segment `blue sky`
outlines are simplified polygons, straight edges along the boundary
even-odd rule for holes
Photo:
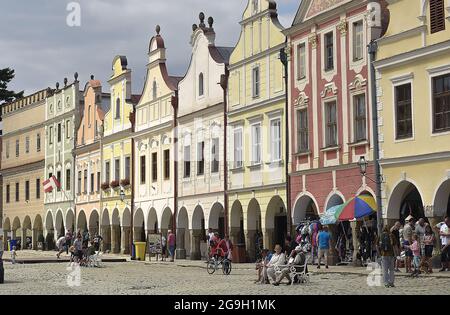
[[[0,0],[0,11],[2,15],[0,22],[0,68],[11,67],[16,70],[16,77],[11,87],[29,93],[48,87],[54,87],[56,82],[63,82],[64,76],[73,79],[73,73],[78,71],[83,86],[92,73],[107,86],[106,81],[110,74],[112,58],[118,54],[127,55],[129,66],[133,71],[133,92],[141,93],[144,81],[149,39],[154,35],[155,24],[161,25],[161,33],[166,42],[169,71],[171,75],[184,75],[190,58],[191,49],[189,43],[192,24],[198,22],[198,13],[203,10],[207,16],[213,16],[215,20],[216,44],[222,46],[234,46],[239,37],[240,31],[239,23],[248,0],[77,0],[81,8],[81,27],[68,27],[65,20],[69,12],[65,9],[70,0]],[[277,0],[280,20],[285,27],[290,26],[301,0]]]

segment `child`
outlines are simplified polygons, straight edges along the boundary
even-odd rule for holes
[[[268,284],[269,282],[266,276],[266,272],[267,266],[270,260],[268,257],[269,252],[267,249],[263,249],[261,253],[262,257],[260,261],[256,264],[256,267],[258,278],[255,282],[255,284],[259,283],[260,284]]]
[[[420,251],[421,249],[418,238],[419,239],[417,234],[413,234],[412,239],[413,240],[412,245],[406,246],[412,251],[413,255],[413,260],[414,272],[413,270],[412,276],[418,276],[420,273],[420,265],[421,255]]]
[[[15,264],[16,262],[16,257],[17,255],[16,250],[16,246],[13,246],[11,253],[11,258],[12,264]]]
[[[433,272],[431,259],[432,259],[435,240],[435,238],[434,234],[430,225],[425,226],[425,234],[423,238],[424,246],[424,256],[421,266],[422,264],[422,269],[427,273],[431,273]]]

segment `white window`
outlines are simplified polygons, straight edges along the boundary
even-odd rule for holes
[[[326,134],[326,146],[328,147],[332,147],[337,145],[338,144],[337,135],[337,112],[336,103],[337,102],[333,101],[325,104]]]
[[[204,94],[204,77],[203,73],[200,73],[199,78],[199,83],[198,81],[199,87],[198,85],[199,91],[199,96],[203,96]]]
[[[191,165],[190,156],[191,152],[190,145],[186,145],[185,147],[184,145],[184,178],[189,178],[191,175]]]
[[[261,124],[260,123],[252,125],[252,165],[256,165],[261,163]]]
[[[211,158],[212,156],[211,163],[211,173],[215,173],[219,172],[219,163],[220,159],[219,154],[219,138],[217,137],[212,139],[211,150]]]
[[[281,159],[281,152],[282,148],[281,143],[281,120],[282,119],[278,118],[270,121],[271,143],[271,153],[272,161],[280,161]]]
[[[259,67],[254,67],[252,73],[252,89],[253,97],[255,98],[259,97],[260,93],[260,71]]]
[[[235,128],[234,133],[234,164],[235,168],[241,168],[243,165],[243,155],[242,146],[243,142],[242,137],[242,128]]]
[[[363,59],[364,49],[363,40],[364,42],[363,35],[363,20],[353,23],[353,59],[354,61],[358,61]]]
[[[361,141],[366,140],[366,109],[365,94],[361,94],[353,97],[354,107],[354,141]]]
[[[305,43],[302,43],[297,46],[297,80],[300,80],[306,77],[306,48]]]

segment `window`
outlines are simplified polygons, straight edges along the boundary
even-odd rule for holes
[[[88,171],[86,170],[84,170],[83,175],[84,175],[83,178],[83,193],[86,194],[88,190]]]
[[[445,30],[445,19],[444,0],[430,0],[430,24],[431,34],[439,32],[443,30]]]
[[[306,77],[306,48],[305,43],[302,43],[297,46],[297,80],[300,80]]]
[[[199,96],[203,96],[204,94],[204,77],[203,73],[200,73],[199,78],[199,83],[198,81],[199,87]]]
[[[436,132],[450,131],[450,73],[445,75],[433,78],[433,131]]]
[[[364,140],[366,140],[366,107],[365,96],[363,93],[362,95],[358,95],[353,97],[354,107],[354,141],[356,142]]]
[[[6,158],[9,158],[10,147],[10,143],[8,140],[6,143]]]
[[[95,137],[98,137],[99,133],[98,127],[98,123],[96,119],[95,122]]]
[[[261,163],[261,124],[259,123],[251,126],[252,138],[252,165],[256,165]]]
[[[39,178],[37,179],[36,180],[36,199],[40,199],[40,188],[41,190],[40,178]]]
[[[280,161],[281,159],[281,149],[282,151],[281,142],[281,120],[279,119],[275,119],[270,122],[271,142],[271,153],[272,161]]]
[[[204,175],[204,151],[205,145],[204,141],[197,143],[197,175]]]
[[[395,87],[396,113],[396,139],[403,139],[412,137],[412,112],[411,89],[411,83],[406,84]]]
[[[6,185],[6,203],[10,203],[10,185],[8,185],[10,184]]]
[[[78,173],[77,184],[78,182],[77,193],[80,194],[81,194],[81,190],[82,186],[81,188],[82,178],[82,173],[80,170]]]
[[[16,190],[15,191],[15,201],[18,202],[19,202],[19,183],[16,183],[15,186]]]
[[[57,126],[57,139],[58,143],[61,142],[61,138],[62,136],[61,131],[62,133],[62,126],[60,122]]]
[[[105,182],[109,184],[110,182],[111,177],[110,176],[110,162],[108,161],[106,162],[105,163]]]
[[[243,154],[242,147],[243,143],[242,138],[242,129],[237,127],[234,131],[234,162],[235,168],[239,168],[243,167]]]
[[[309,150],[309,139],[308,118],[308,112],[306,108],[297,111],[297,149],[298,153],[302,153],[310,151]]]
[[[100,190],[101,174],[100,172],[97,172],[97,182],[96,189],[97,187],[96,191],[99,192]]]
[[[118,97],[116,101],[115,114],[115,119],[120,119],[120,109],[121,111],[120,104],[120,100]]]
[[[94,191],[94,186],[95,174],[93,173],[91,173],[90,182],[90,192],[93,193]]]
[[[114,175],[115,175],[114,179],[115,181],[119,181],[120,179],[120,159],[115,159],[114,167],[115,171]]]
[[[252,89],[253,97],[255,98],[259,97],[260,93],[260,71],[259,67],[255,67],[252,71]]]
[[[30,149],[30,139],[28,135],[26,138],[26,153],[29,153]]]
[[[20,144],[19,140],[16,140],[16,157],[19,157],[20,149]]]
[[[85,127],[83,124],[82,129],[82,137],[81,141],[84,146],[85,142]]]
[[[170,150],[168,149],[166,150],[164,150],[164,179],[169,179],[170,177]]]
[[[146,182],[146,158],[145,156],[141,156],[140,159],[140,180],[141,184],[145,184]]]
[[[333,31],[329,33],[325,34],[324,38],[325,44],[324,42],[325,54],[325,58],[324,62],[326,71],[329,71],[334,69],[334,44]]]
[[[157,85],[156,81],[153,81],[153,90],[152,88],[153,96],[153,100],[156,100],[157,96]]]
[[[61,171],[57,171],[57,180],[59,184],[60,182],[60,186],[57,190],[57,191],[61,191]]]
[[[219,172],[219,163],[220,159],[219,154],[219,138],[217,137],[212,139],[211,148],[211,159],[212,157],[211,166],[211,173],[215,173]]]
[[[353,24],[353,61],[358,61],[363,59],[364,50],[364,46],[363,41],[364,43],[363,32],[363,21],[358,21],[354,23]]]
[[[190,145],[186,145],[188,146],[184,146],[184,178],[189,178],[191,175],[191,171],[190,152]]]
[[[152,153],[152,180],[153,182],[157,181],[158,177],[157,158],[157,153],[155,152],[156,153]]]
[[[27,181],[25,183],[25,201],[30,201],[30,183],[31,182]]]
[[[70,191],[71,189],[71,173],[70,169],[66,169],[66,182],[65,180],[66,187],[66,191]]]
[[[66,123],[66,129],[65,127],[66,137],[68,139],[70,139],[71,135],[70,124],[70,120],[67,120]]]
[[[252,8],[253,14],[256,14],[258,12],[258,8],[259,0],[252,0]]]
[[[330,147],[338,145],[337,144],[337,121],[336,102],[332,101],[334,102],[329,102],[325,104],[326,134],[326,147]]]
[[[125,157],[125,179],[130,179],[130,173],[131,169],[130,168],[130,164],[131,158],[129,157]]]
[[[52,145],[53,143],[53,126],[50,126],[49,129],[49,144]]]
[[[41,137],[39,132],[37,135],[36,146],[37,152],[40,152],[41,150]]]
[[[90,105],[88,109],[88,128],[92,127],[91,126],[91,114],[92,106]]]

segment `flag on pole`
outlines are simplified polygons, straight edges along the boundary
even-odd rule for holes
[[[61,186],[59,182],[55,176],[52,176],[52,177],[45,181],[44,182],[43,184],[44,188],[44,192],[47,193],[48,193],[52,192],[55,187],[59,189]]]

